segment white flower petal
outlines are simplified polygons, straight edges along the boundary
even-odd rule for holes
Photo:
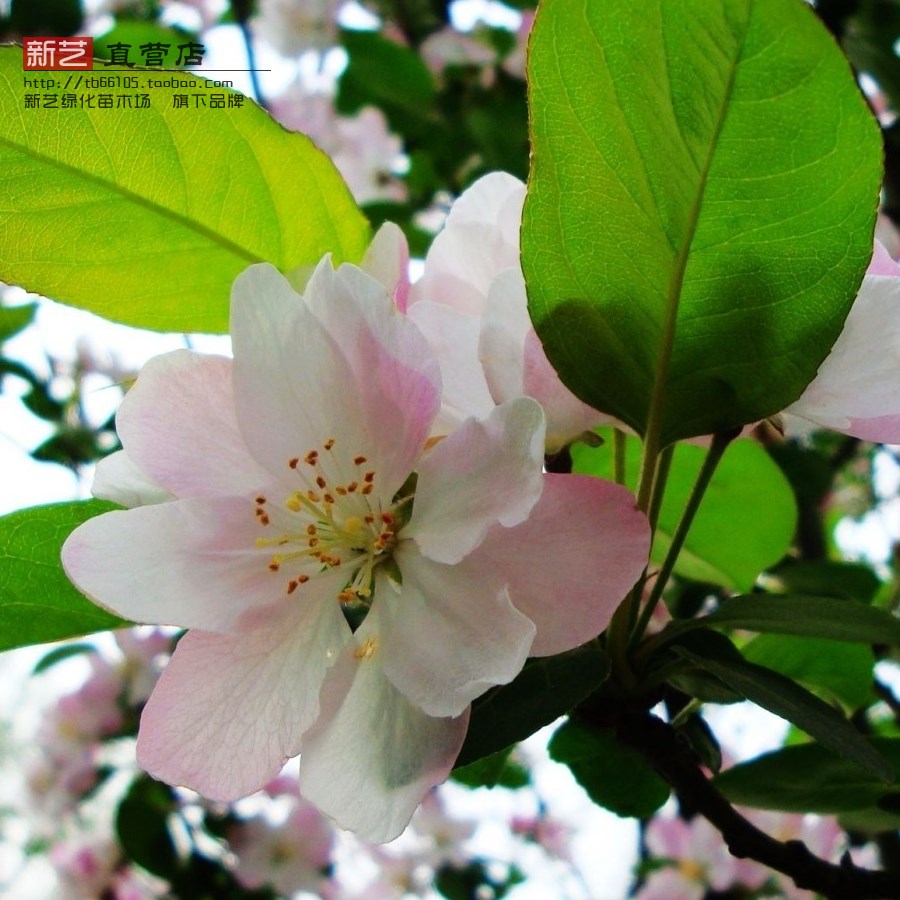
[[[486,417],[496,404],[491,394],[478,356],[481,322],[479,318],[458,311],[445,305],[423,301],[409,307],[408,317],[420,328],[439,361],[443,388],[441,412],[432,427],[432,434],[447,435],[468,417]]]
[[[387,676],[407,698],[432,716],[451,716],[460,714],[470,702],[490,688],[511,681],[523,667],[536,633],[535,624],[513,606],[501,574],[488,559],[485,564],[473,560],[474,555],[451,568],[421,557],[414,548],[401,547],[396,556],[403,580],[399,593],[385,581],[380,582],[371,614],[380,622],[383,639],[382,665]]]
[[[282,573],[268,571],[271,549],[257,547],[254,542],[261,532],[254,516],[254,502],[246,498],[221,498],[210,500],[185,500],[107,513],[87,521],[71,534],[63,547],[62,561],[67,574],[92,601],[133,621],[225,632],[234,629],[245,614],[280,602],[286,595],[286,578]],[[302,588],[307,592],[333,596],[340,590],[320,575]]]
[[[495,408],[485,420],[469,419],[434,448],[418,468],[418,478],[412,516],[402,535],[416,540],[424,555],[435,561],[450,564],[457,563],[481,542],[487,529],[496,522],[509,527],[526,518],[541,493],[544,440],[544,416],[539,405],[529,398],[518,398]]]
[[[405,235],[398,226],[390,222],[385,222],[377,231],[360,264],[362,270],[373,277],[382,285],[401,312],[406,312],[410,285],[409,276],[409,252]]]
[[[346,461],[362,454],[378,472],[377,489],[388,499],[404,481],[424,443],[440,404],[440,377],[437,364],[422,335],[394,307],[380,284],[355,267],[343,266],[335,273],[327,257],[317,268],[302,299],[272,266],[253,266],[238,277],[233,290],[232,327],[235,352],[235,392],[239,424],[253,455],[275,474],[284,472],[290,459],[321,449],[328,440],[335,439],[335,459]]]
[[[320,699],[322,712],[318,721],[304,736],[300,770],[301,793],[342,826],[371,841],[384,842],[399,836],[427,791],[447,777],[462,745],[468,722],[468,710],[456,718],[432,718],[413,705],[390,682],[381,671],[379,637],[367,618],[326,679]]]
[[[100,460],[96,465],[91,494],[99,499],[108,500],[129,508],[165,502],[174,499],[173,495],[152,480],[136,464],[124,450],[120,450]]]
[[[900,276],[867,275],[837,341],[812,382],[797,401],[783,411],[788,415],[798,416],[817,425],[868,439],[876,433],[881,441],[900,442],[900,392],[897,388],[897,373],[900,359]],[[868,420],[874,420],[871,428],[867,427]]]
[[[300,752],[302,735],[318,715],[318,692],[325,674],[351,636],[336,603],[314,609],[290,602],[255,627],[232,636],[192,631],[182,638],[142,714],[137,749],[138,763],[156,778],[194,789],[209,799],[229,802],[258,790],[280,771],[286,760]]]
[[[144,366],[135,384],[125,397],[116,418],[117,429],[125,449],[134,464],[151,479],[178,497],[253,495],[271,479],[249,453],[236,421],[232,383],[232,361],[228,358],[201,355],[185,349],[154,357]]]
[[[500,272],[491,285],[486,302],[480,339],[479,357],[494,401],[500,403],[520,395],[530,396],[541,404],[547,417],[546,449],[553,453],[586,431],[612,420],[582,402],[564,386],[546,356],[529,318],[524,278],[518,266]]]
[[[503,172],[495,172],[481,178],[471,186],[454,202],[443,230],[436,236],[426,257],[424,275],[411,288],[411,305],[423,299],[444,304],[471,315],[481,316],[491,282],[502,269],[519,264],[519,228],[526,187],[519,180]]]

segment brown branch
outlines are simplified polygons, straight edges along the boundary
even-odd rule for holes
[[[736,811],[705,775],[674,729],[657,717],[645,712],[632,712],[618,721],[618,734],[623,741],[641,752],[663,779],[669,783],[681,800],[708,820],[719,830],[731,854],[739,858],[750,858],[792,878],[798,887],[816,891],[831,900],[871,900],[900,898],[900,876],[858,868],[846,853],[839,865],[830,864],[817,857],[800,841],[780,842],[764,833]]]

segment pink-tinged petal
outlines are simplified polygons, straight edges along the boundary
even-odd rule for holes
[[[67,575],[93,602],[132,621],[226,632],[236,627],[242,616],[281,601],[286,595],[287,576],[267,568],[273,550],[255,546],[256,538],[263,533],[255,519],[252,499],[219,498],[208,500],[184,500],[108,513],[86,521],[69,536],[62,549],[62,562]],[[302,587],[308,594],[318,592],[333,597],[342,585],[335,586],[323,576],[318,576]]]
[[[414,704],[433,716],[457,716],[477,697],[493,686],[510,682],[521,670],[535,637],[535,624],[512,605],[501,573],[470,558],[450,567],[422,558],[413,546],[402,544],[395,557],[403,577],[399,591],[384,579],[377,587],[375,604],[369,616],[377,616],[383,636],[382,664],[387,677]]]
[[[453,204],[443,231],[436,236],[426,257],[424,273],[421,279],[413,285],[410,300],[411,304],[424,300],[445,304],[467,314],[481,316],[491,281],[503,268],[518,266],[520,218],[525,195],[525,185],[511,175],[499,172],[484,176],[467,189]]]
[[[881,242],[876,239],[874,245],[874,250],[872,259],[867,269],[867,275],[878,275],[895,277],[900,276],[900,265],[891,256]]]
[[[851,418],[849,424],[841,430],[850,435],[871,442],[896,444],[900,443],[900,413],[894,415],[862,419]]]
[[[326,673],[352,635],[336,603],[311,606],[286,602],[256,627],[230,636],[192,630],[182,638],[142,714],[137,747],[138,764],[152,775],[168,783],[190,787],[212,800],[229,802],[260,789],[280,771],[286,760],[300,752],[302,735],[318,715],[318,692]]]
[[[231,496],[254,494],[271,479],[250,454],[237,425],[232,384],[232,361],[227,358],[203,355],[185,349],[154,357],[145,365],[132,389],[126,394],[116,418],[117,431],[130,458],[150,479],[178,497]]]
[[[427,437],[440,405],[440,375],[436,360],[419,330],[397,310],[377,281],[351,265],[334,271],[327,257],[317,268],[302,299],[271,265],[253,266],[236,279],[232,294],[232,328],[234,349],[235,396],[239,424],[252,453],[272,472],[283,473],[291,460],[334,440],[336,465],[349,478],[349,460],[363,455],[377,472],[376,490],[387,499],[405,481]]]
[[[547,418],[546,450],[554,453],[586,431],[612,420],[583,403],[564,386],[546,356],[528,315],[525,283],[519,266],[500,272],[492,283],[486,303],[480,341],[480,358],[494,401],[499,403],[520,395],[530,396],[541,404]]]
[[[469,419],[433,449],[418,467],[418,477],[412,516],[401,536],[415,540],[423,554],[434,561],[449,564],[457,563],[480,544],[488,528],[496,522],[508,526],[518,524],[528,515],[541,493],[544,440],[544,417],[539,405],[529,398],[519,398],[497,407],[483,420]]]
[[[646,566],[650,547],[650,530],[645,515],[635,508],[634,497],[622,486],[588,476],[547,474],[541,498],[525,522],[510,529],[494,527],[473,555],[483,566],[500,572],[508,581],[510,598],[517,608],[533,621],[538,629],[530,654],[537,656],[552,655],[573,648],[598,635],[608,625],[609,619]]]
[[[647,879],[635,896],[635,900],[701,900],[706,894],[706,886],[700,871],[701,880],[689,879],[681,869],[676,866],[669,866],[651,872]]]
[[[320,698],[321,716],[304,737],[300,769],[301,794],[341,825],[368,840],[384,843],[400,835],[427,791],[448,777],[463,742],[468,723],[468,710],[456,718],[431,718],[407,700],[385,676],[381,666],[381,646],[368,617],[327,677]]]
[[[407,241],[401,229],[393,223],[386,222],[377,231],[360,264],[362,270],[376,279],[385,289],[399,310],[406,313],[410,286],[409,273],[409,254]]]
[[[481,322],[477,317],[461,313],[451,307],[425,301],[410,306],[408,317],[419,327],[437,357],[440,366],[443,389],[441,413],[432,426],[432,433],[447,435],[469,416],[486,417],[496,404],[489,389],[479,357],[479,337]]]
[[[897,388],[897,373],[900,368],[900,278],[867,274],[837,341],[812,382],[797,402],[785,409],[784,414],[797,416],[817,425],[860,437],[893,443],[900,442],[900,428],[895,427],[900,421],[900,392]]]
[[[128,508],[165,502],[174,499],[173,495],[152,480],[134,462],[123,449],[105,457],[97,463],[92,486],[92,493],[96,498],[112,501]]]

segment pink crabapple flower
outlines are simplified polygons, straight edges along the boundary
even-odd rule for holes
[[[334,267],[326,256],[299,295],[272,266],[255,265],[238,277],[232,292],[233,360],[178,350],[150,361],[122,403],[116,423],[124,449],[100,466],[98,477],[110,498],[134,507],[93,518],[74,531],[63,548],[63,564],[71,580],[96,603],[132,620],[187,628],[142,714],[137,747],[138,763],[156,777],[226,802],[254,792],[274,777],[287,759],[301,753],[300,788],[304,797],[342,825],[373,841],[387,841],[401,832],[426,791],[448,775],[463,741],[472,699],[517,675],[528,655],[550,655],[574,647],[600,632],[647,562],[648,526],[627,490],[589,476],[543,475],[544,418],[538,403],[519,396],[465,421],[440,441],[429,440],[441,402],[441,375],[433,353],[413,321],[401,314],[381,283],[353,265]]]
[[[444,385],[443,423],[447,428],[469,415],[484,415],[495,405],[523,394],[540,402],[547,418],[546,451],[555,452],[585,431],[611,420],[580,401],[565,387],[547,359],[528,315],[524,278],[519,263],[519,232],[526,185],[509,174],[497,172],[481,177],[454,202],[442,231],[436,236],[427,255],[421,279],[412,286],[407,312],[431,342],[440,362]]]
[[[310,49],[323,50],[336,44],[338,39],[337,17],[342,0],[260,0],[258,16],[254,20],[256,33],[279,53],[287,57],[296,56]]]
[[[731,856],[718,831],[706,819],[698,818],[688,822],[676,817],[658,816],[651,819],[646,832],[646,841],[649,852],[654,857],[671,861],[671,864],[652,871],[636,896],[640,900],[702,900],[709,888],[718,891],[727,890],[738,882],[738,861]]]
[[[395,171],[402,160],[403,143],[399,137],[391,132],[385,114],[375,106],[366,106],[353,116],[337,115],[331,90],[325,89],[311,89],[298,78],[282,93],[270,101],[270,113],[288,129],[304,133],[330,156],[359,204],[379,200],[405,201],[407,192],[404,184]]]
[[[900,266],[889,255],[881,243],[876,240],[873,257],[840,335],[812,381],[799,399],[783,412],[789,430],[798,426],[827,428],[873,442],[900,443],[900,393],[897,382],[900,359]]]
[[[285,820],[274,824],[261,815],[236,822],[228,831],[228,842],[238,859],[235,874],[240,884],[252,891],[267,885],[275,887],[282,895],[289,896],[300,890],[318,891],[326,877],[335,843],[335,834],[331,826],[315,807],[298,798],[293,804]]]

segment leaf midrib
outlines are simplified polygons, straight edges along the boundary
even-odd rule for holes
[[[686,271],[694,238],[695,238],[712,165],[727,116],[740,60],[742,56],[750,23],[749,17],[730,70],[707,153],[699,173],[698,186],[687,220],[683,240],[676,257],[669,282],[663,328],[647,420],[646,444],[658,448],[662,425],[663,409],[670,365],[674,349],[678,316]]]
[[[47,165],[74,177],[78,180],[99,186],[124,200],[135,204],[162,218],[169,220],[219,246],[228,252],[245,260],[250,264],[261,262],[262,258],[198,221],[167,207],[154,202],[143,196],[116,183],[20,144],[0,136],[0,146],[4,146],[40,164]]]

